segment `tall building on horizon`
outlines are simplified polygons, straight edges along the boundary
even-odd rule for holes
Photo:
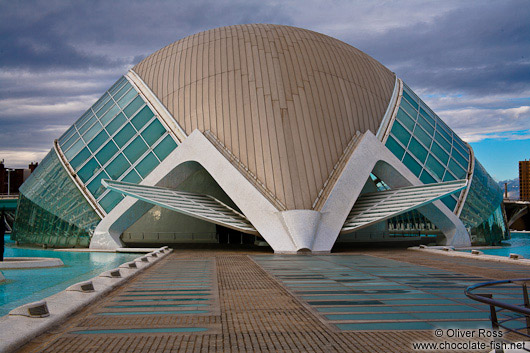
[[[530,161],[525,160],[523,161],[519,161],[519,196],[520,200],[526,201],[530,201]]]
[[[254,24],[216,28],[178,40],[145,58],[122,77],[60,137],[29,179],[22,185],[14,231],[18,241],[61,247],[75,246],[108,249],[145,244],[194,242],[243,243],[255,237],[265,240],[276,252],[329,252],[337,241],[387,242],[409,234],[433,236],[432,241],[446,245],[495,244],[509,237],[503,210],[501,189],[474,156],[473,150],[393,72],[363,52],[339,40],[308,30],[280,25]]]
[[[17,195],[19,192],[19,188],[36,168],[38,165],[38,163],[33,162],[29,164],[28,168],[9,168],[4,165],[4,161],[0,159],[0,194],[8,194]]]

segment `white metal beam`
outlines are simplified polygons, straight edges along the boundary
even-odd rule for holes
[[[102,183],[105,187],[113,191],[127,195],[143,201],[163,207],[193,217],[246,233],[253,234],[259,234],[254,227],[245,216],[217,199],[209,195],[179,191],[166,188],[128,183],[119,181],[103,180]]]
[[[361,195],[350,212],[341,230],[341,233],[349,232],[357,230],[393,217],[418,208],[464,189],[468,182],[465,180],[459,180],[433,184],[405,187]]]

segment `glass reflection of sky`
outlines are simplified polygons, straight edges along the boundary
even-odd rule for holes
[[[138,254],[64,252],[49,250],[15,248],[9,236],[5,236],[6,244],[4,257],[52,257],[61,259],[66,266],[54,268],[28,269],[17,269],[1,270],[7,281],[0,285],[0,316],[6,315],[12,309],[28,302],[37,301],[63,290],[72,284],[95,277],[105,270],[114,268],[125,262],[130,261],[139,256]]]

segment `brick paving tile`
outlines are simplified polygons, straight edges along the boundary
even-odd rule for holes
[[[340,331],[324,322],[248,256],[244,252],[201,251],[177,251],[92,305],[74,315],[63,324],[36,338],[20,349],[21,353],[40,352],[258,352],[413,352],[411,342],[420,341],[440,342],[431,331]],[[212,268],[212,299],[207,314],[142,315],[109,316],[97,315],[107,306],[116,304],[115,300],[143,280],[169,269],[177,275],[185,275],[180,268],[181,264],[193,265],[193,261],[206,261],[205,269]],[[407,251],[367,250],[364,254],[448,270],[458,273],[493,278],[512,278],[521,270],[515,271],[486,268],[477,261],[477,265],[430,254]],[[203,327],[209,329],[203,332],[167,333],[78,334],[74,331],[91,329],[128,328],[169,328],[173,327]],[[462,342],[455,339],[443,339],[450,342]],[[343,255],[357,252],[340,252]]]

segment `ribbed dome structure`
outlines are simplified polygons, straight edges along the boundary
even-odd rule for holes
[[[277,253],[330,252],[336,242],[393,242],[404,235],[435,236],[438,244],[463,247],[472,244],[496,244],[509,237],[501,189],[476,159],[472,149],[402,80],[368,55],[336,39],[304,29],[278,25],[254,24],[218,28],[189,36],[155,52],[118,79],[55,143],[29,179],[22,185],[12,234],[23,242],[65,247],[89,245],[93,249],[116,249],[127,245],[181,243],[244,244],[266,241]]]
[[[149,56],[133,68],[173,116],[187,135],[196,129],[213,134],[267,191],[274,197],[281,209],[311,209],[348,144],[357,133],[369,130],[376,133],[391,99],[396,79],[394,74],[374,59],[355,48],[334,38],[308,30],[286,26],[263,24],[251,24],[219,28],[192,35],[171,44]]]

